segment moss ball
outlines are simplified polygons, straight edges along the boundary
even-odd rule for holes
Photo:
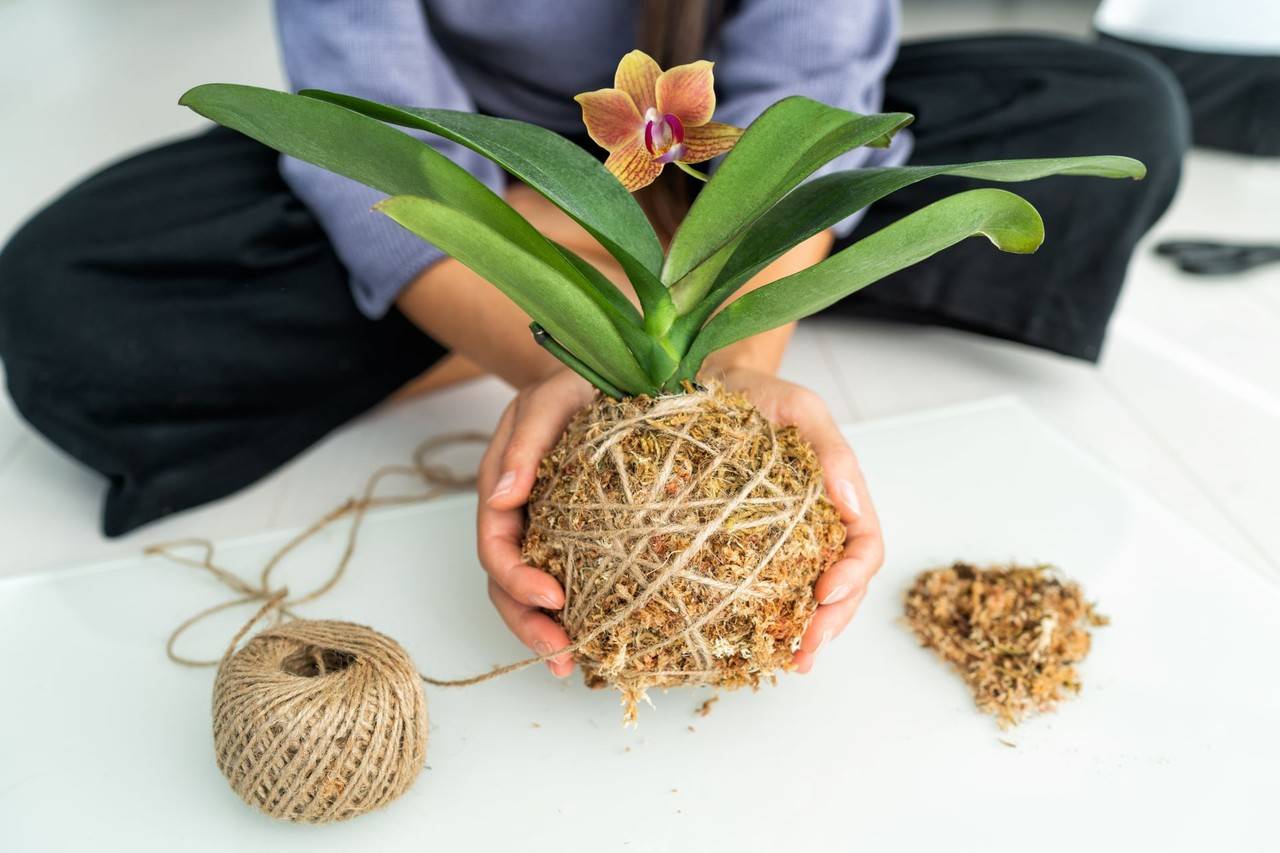
[[[526,561],[555,575],[566,591],[565,607],[555,614],[579,649],[574,655],[591,687],[611,686],[621,691],[628,723],[648,689],[701,684],[725,689],[757,685],[789,664],[815,608],[814,585],[821,572],[841,555],[845,531],[838,512],[824,494],[822,473],[814,452],[793,427],[775,427],[742,396],[715,389],[655,398],[600,399],[576,415],[551,453],[543,460],[530,503],[524,550]]]

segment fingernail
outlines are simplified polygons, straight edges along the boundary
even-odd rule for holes
[[[565,658],[562,654],[561,656],[544,661],[547,668],[556,678],[565,678],[569,673],[562,673],[557,671],[556,667],[564,662]],[[545,641],[537,641],[534,645],[534,649],[539,658],[555,652],[555,648],[550,644]]]
[[[825,597],[820,601],[820,605],[825,605],[840,601],[846,597],[849,591],[849,587],[846,583],[837,586]]]
[[[539,606],[546,609],[558,609],[560,605],[557,604],[554,599],[547,595],[539,594],[532,597],[533,602]]]
[[[814,650],[812,654],[816,655],[830,640],[832,636],[830,629],[828,629],[823,631],[822,637],[818,645]]]
[[[856,516],[861,516],[860,504],[852,482],[845,480],[840,480],[837,485],[837,494],[841,501],[845,504],[846,508]]]
[[[506,471],[497,482],[493,491],[490,496],[490,500],[497,498],[511,491],[516,478],[516,473],[513,471]]]

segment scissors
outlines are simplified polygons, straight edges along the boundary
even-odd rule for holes
[[[1181,270],[1192,274],[1211,276],[1235,274],[1269,263],[1280,261],[1280,244],[1230,244],[1207,241],[1185,240],[1173,240],[1160,243],[1155,248],[1156,254],[1171,258]]]

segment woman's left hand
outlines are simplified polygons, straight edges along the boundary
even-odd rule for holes
[[[822,398],[813,391],[780,379],[767,372],[743,367],[729,367],[716,373],[727,388],[743,394],[770,420],[779,425],[793,425],[814,448],[822,468],[828,496],[838,509],[848,531],[843,555],[818,578],[815,595],[819,605],[793,659],[797,672],[806,673],[812,668],[816,653],[844,630],[855,614],[867,590],[868,583],[883,564],[884,548],[880,524],[855,455],[841,433]]]

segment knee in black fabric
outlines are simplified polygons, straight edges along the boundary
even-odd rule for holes
[[[111,397],[112,387],[102,378],[112,370],[113,361],[128,349],[88,321],[90,317],[105,327],[113,325],[110,294],[93,286],[80,261],[86,228],[76,224],[84,210],[80,197],[74,189],[37,214],[20,228],[0,251],[0,362],[4,367],[7,390],[16,407],[31,426],[75,458],[104,473],[117,469],[117,455],[105,439],[93,401]]]
[[[79,186],[48,205],[23,225],[0,251],[0,361],[4,364],[8,389],[19,410],[45,435],[61,443],[45,426],[63,420],[84,405],[81,396],[64,392],[70,387],[89,386],[104,388],[101,379],[112,371],[134,369],[141,356],[135,341],[118,338],[115,333],[127,326],[135,307],[116,289],[110,287],[93,263],[94,224],[102,214]],[[56,416],[41,417],[56,408]]]
[[[1108,44],[1092,46],[1101,68],[1105,69],[1110,96],[1106,113],[1098,117],[1098,121],[1110,123],[1122,133],[1122,142],[1127,150],[1117,152],[1141,159],[1148,168],[1147,192],[1172,194],[1180,177],[1182,162],[1191,143],[1191,128],[1189,112],[1182,90],[1171,71],[1155,59],[1133,50]]]
[[[57,297],[53,284],[59,276],[51,274],[51,270],[66,263],[63,248],[71,243],[73,235],[59,232],[56,216],[45,210],[21,227],[0,251],[0,361],[7,361],[29,345],[29,337],[56,308]]]
[[[23,416],[54,444],[110,479],[102,521],[105,534],[117,535],[164,515],[233,493],[278,467],[342,423],[374,405],[439,359],[445,350],[396,312],[375,323],[361,316],[351,301],[344,270],[321,232],[276,176],[274,153],[229,131],[205,134],[141,153],[96,174],[34,217],[0,253],[0,349],[11,394]]]
[[[1241,149],[1248,153],[1260,156],[1280,157],[1280,61],[1273,61],[1265,71],[1260,71],[1253,85],[1250,100],[1251,116],[1254,121]]]

